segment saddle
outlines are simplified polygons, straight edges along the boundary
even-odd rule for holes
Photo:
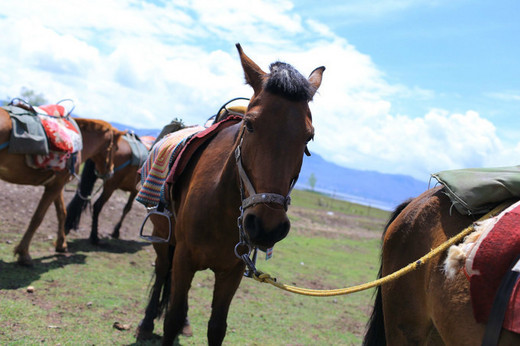
[[[444,186],[444,191],[449,197],[453,205],[457,211],[464,215],[483,214],[489,211],[502,202],[511,199],[520,199],[520,166],[514,166],[510,167],[484,168],[476,168],[442,171],[431,175]]]
[[[166,203],[164,191],[164,185],[172,164],[177,158],[181,150],[192,135],[205,129],[200,126],[192,126],[167,134],[153,146],[146,160],[139,171],[141,178],[141,186],[135,199],[149,208],[156,207],[161,201]]]
[[[452,246],[449,251],[445,266],[448,275],[462,269],[470,283],[470,291],[474,317],[477,322],[485,324],[500,318],[498,325],[498,330],[502,327],[516,333],[520,333],[520,282],[515,279],[511,282],[507,294],[503,293],[502,287],[509,274],[520,271],[517,263],[520,252],[520,202],[517,202],[497,216],[474,224],[475,231],[467,237],[463,243],[457,246]],[[496,316],[497,303],[500,299],[503,306],[501,316]]]
[[[159,204],[168,205],[167,195],[165,191],[166,185],[173,186],[187,165],[190,159],[199,147],[223,129],[241,121],[246,109],[243,105],[228,105],[233,102],[240,100],[249,100],[242,98],[235,98],[224,104],[214,116],[210,117],[204,126],[197,126],[185,127],[181,122],[175,121],[165,127],[154,144],[145,162],[139,172],[141,176],[140,186],[136,199],[148,208],[157,208]]]
[[[11,118],[13,128],[8,146],[9,153],[18,154],[27,154],[26,158],[27,164],[31,167],[58,170],[64,170],[73,163],[73,155],[82,149],[82,139],[80,131],[76,123],[70,116],[70,112],[66,112],[65,107],[59,104],[33,107],[25,103],[17,103],[16,105],[12,102],[4,108],[9,114]]]
[[[114,171],[121,169],[128,165],[140,167],[146,160],[148,156],[148,153],[151,147],[151,143],[149,143],[149,139],[139,137],[139,136],[132,132],[128,132],[121,137],[127,141],[131,149],[132,155],[130,160],[122,164],[121,166],[114,168]],[[154,138],[150,140],[154,141]]]

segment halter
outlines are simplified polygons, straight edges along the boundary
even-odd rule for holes
[[[242,224],[244,213],[246,209],[261,203],[270,204],[277,204],[283,206],[285,211],[287,211],[291,200],[290,194],[297,180],[297,177],[292,180],[289,189],[287,196],[274,193],[257,193],[255,189],[243,167],[242,162],[241,147],[242,147],[244,132],[244,128],[242,128],[239,145],[235,148],[235,157],[239,175],[240,189],[241,198],[242,202],[240,208],[240,215],[237,219],[237,224],[239,231],[239,241],[236,245],[234,251],[236,256],[244,261],[248,269],[244,275],[250,277],[258,272],[255,267],[257,248],[252,246],[248,235],[243,228]],[[238,248],[242,246],[247,247],[247,252],[241,255]],[[249,195],[246,199],[245,195],[244,186]],[[251,260],[250,255],[254,249],[253,259]]]

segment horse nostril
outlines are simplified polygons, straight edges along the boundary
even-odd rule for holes
[[[261,225],[260,226],[261,221],[252,213],[250,213],[245,216],[244,223],[244,227],[248,234],[251,239],[255,239],[258,235]]]
[[[290,228],[290,221],[288,220],[280,224],[279,229],[279,233],[278,233],[280,237],[279,241],[286,237],[289,232]]]

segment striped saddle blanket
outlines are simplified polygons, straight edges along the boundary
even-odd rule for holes
[[[160,201],[166,202],[164,191],[164,184],[168,175],[170,168],[172,164],[178,156],[184,146],[194,134],[205,129],[200,126],[195,126],[182,129],[167,135],[154,145],[149,154],[147,159],[142,166],[140,170],[141,178],[141,186],[135,199],[147,207],[154,207],[158,205]]]
[[[161,202],[168,205],[168,197],[166,185],[173,186],[195,152],[201,145],[216,135],[219,131],[236,123],[242,120],[242,116],[231,116],[207,128],[202,126],[198,126],[190,127],[171,133],[155,144],[150,153],[147,160],[141,168],[141,185],[136,200],[143,204],[149,208],[155,207]]]

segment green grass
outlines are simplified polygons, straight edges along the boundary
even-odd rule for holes
[[[16,264],[11,251],[22,236],[11,223],[0,221],[1,232],[0,237],[0,345],[127,345],[135,343],[134,331],[144,312],[153,267],[154,253],[151,246],[137,239],[105,240],[106,246],[94,247],[87,242],[87,233],[72,234],[69,240],[70,254],[55,256],[49,234],[37,233],[31,245],[31,253],[35,262],[34,268],[24,268]],[[336,297],[308,297],[285,292],[271,285],[244,278],[232,303],[228,320],[228,329],[224,345],[359,345],[370,310],[372,290]],[[378,237],[361,237],[329,236],[320,234],[306,235],[293,228],[288,237],[275,246],[273,258],[267,261],[259,257],[256,267],[286,284],[309,288],[327,289],[347,287],[373,280],[377,274],[380,241]],[[312,192],[295,190],[293,194],[293,206],[305,209],[319,209],[361,216],[367,232],[382,231],[381,225],[388,216],[387,212],[332,199]],[[206,326],[209,318],[213,283],[212,272],[198,272],[192,284],[189,315],[195,335],[191,338],[179,337],[180,345],[206,345]],[[120,331],[113,327],[115,322],[130,325],[130,329]],[[162,320],[156,322],[155,333],[162,336]],[[148,345],[161,344],[159,339],[139,344]],[[34,293],[27,293],[27,286],[34,286]],[[127,225],[133,230],[136,225]]]
[[[317,209],[315,208],[326,209],[331,211],[340,212],[351,215],[366,216],[377,219],[387,219],[389,215],[389,212],[372,207],[335,199],[330,196],[316,192],[305,190],[294,190],[291,194],[292,199],[291,204],[297,206]]]

